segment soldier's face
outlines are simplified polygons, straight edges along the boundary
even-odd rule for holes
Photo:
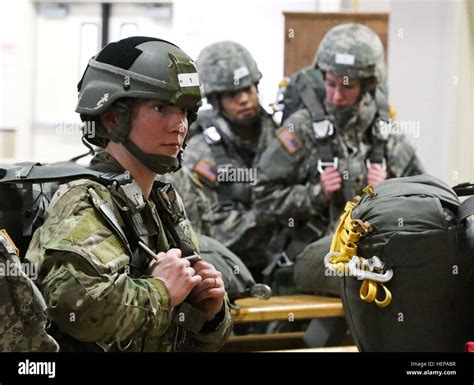
[[[256,87],[257,86],[253,85],[237,91],[233,92],[226,92],[222,93],[221,98],[221,104],[223,109],[233,118],[249,118],[253,117],[257,114],[259,109],[258,92]]]
[[[326,98],[328,102],[338,109],[346,109],[353,106],[357,101],[361,92],[361,81],[358,79],[352,79],[348,77],[340,77],[330,73],[326,73],[325,84]]]
[[[130,139],[143,151],[148,153],[165,155],[169,156],[176,157],[182,148],[188,129],[188,124],[186,110],[179,107],[167,105],[160,101],[156,100],[143,100],[136,103],[132,109]]]

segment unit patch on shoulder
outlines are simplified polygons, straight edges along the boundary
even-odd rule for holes
[[[194,172],[195,172],[202,176],[212,183],[215,183],[217,179],[217,167],[207,160],[203,159],[200,159],[196,164],[194,168]]]
[[[292,131],[287,127],[282,129],[277,133],[277,137],[281,144],[282,144],[289,154],[292,154],[300,150],[303,146],[302,142],[300,140],[294,131]]]

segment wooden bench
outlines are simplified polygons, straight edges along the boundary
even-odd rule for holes
[[[344,353],[351,352],[359,352],[357,346],[352,345],[350,346],[342,346],[332,347],[310,348],[295,349],[267,351],[270,352],[284,352],[282,353],[294,352],[299,353],[303,352],[312,353],[326,353],[330,352],[339,353],[346,352]]]
[[[255,298],[246,298],[240,299],[235,302],[238,307],[237,309],[232,309],[231,313],[234,323],[258,322],[275,321],[290,321],[305,319],[336,317],[343,317],[344,314],[341,300],[337,298],[325,297],[310,295],[293,295],[291,296],[281,296],[273,297],[268,300],[262,300]]]
[[[238,307],[231,310],[232,318],[235,324],[241,324],[253,322],[283,321],[292,322],[298,320],[339,317],[343,317],[344,313],[342,303],[339,298],[335,298],[310,295],[293,295],[291,296],[281,296],[273,297],[268,300],[262,300],[255,298],[246,298],[237,300],[235,303]],[[231,336],[222,351],[256,351],[278,349],[294,349],[301,348],[305,346],[303,339],[305,332],[286,332],[288,333],[239,335]]]

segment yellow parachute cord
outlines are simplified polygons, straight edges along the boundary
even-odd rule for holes
[[[359,203],[362,198],[358,196],[353,200],[347,202],[343,213],[340,218],[340,221],[332,240],[330,252],[336,252],[339,254],[329,257],[329,263],[339,272],[348,272],[347,263],[351,261],[352,257],[357,256],[357,244],[362,235],[372,231],[372,227],[368,222],[364,222],[358,219],[354,220],[351,217],[352,211]],[[362,301],[370,302],[375,302],[376,305],[382,308],[387,306],[391,303],[392,295],[388,288],[382,283],[367,279],[364,279],[361,285],[359,294]],[[385,293],[385,297],[382,301],[377,299],[378,286],[381,286]],[[372,196],[375,195],[373,187],[369,185],[364,191],[367,194]],[[360,261],[365,262],[364,258],[359,257]]]

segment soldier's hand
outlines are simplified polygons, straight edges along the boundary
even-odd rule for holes
[[[341,189],[342,185],[342,179],[341,175],[338,170],[332,167],[327,167],[324,171],[320,176],[320,182],[322,191],[324,195],[327,200],[331,200],[333,193]]]
[[[206,314],[207,320],[212,320],[215,316],[222,308],[225,295],[225,290],[224,283],[222,279],[222,274],[214,268],[211,264],[201,260],[197,262],[192,266],[196,269],[196,274],[200,276],[202,280],[192,291],[189,297],[189,301],[192,305]]]
[[[190,262],[187,260],[181,259],[181,250],[177,249],[171,249],[165,253],[162,252],[157,255],[159,262],[154,260],[150,263],[148,273],[152,276],[163,281],[167,288],[170,296],[171,304],[173,307],[179,305],[188,296],[192,289],[202,281],[202,277],[196,274],[196,272],[194,268],[190,266]]]
[[[367,174],[367,180],[368,184],[376,185],[377,184],[387,179],[388,175],[388,173],[382,168],[380,164],[374,163],[370,165],[370,167]]]

